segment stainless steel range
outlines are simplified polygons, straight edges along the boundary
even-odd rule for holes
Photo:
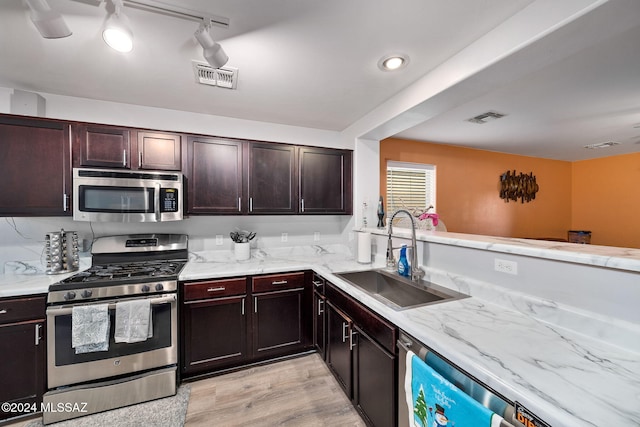
[[[175,394],[178,345],[177,328],[177,279],[188,258],[188,239],[186,235],[168,234],[146,234],[97,238],[93,245],[91,268],[50,286],[47,303],[47,377],[48,391],[44,397],[43,420],[46,424],[142,402]]]

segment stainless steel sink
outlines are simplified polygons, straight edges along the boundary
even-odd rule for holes
[[[399,310],[451,301],[468,297],[467,295],[451,290],[424,280],[413,282],[409,279],[384,270],[369,270],[365,271],[340,273],[334,274],[354,285],[393,309]]]

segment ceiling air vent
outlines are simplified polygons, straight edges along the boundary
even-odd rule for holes
[[[505,114],[498,113],[493,111],[489,111],[489,112],[484,113],[474,117],[466,120],[467,121],[472,123],[481,124],[482,124],[499,119],[505,116]]]
[[[620,144],[619,142],[611,141],[606,141],[608,142],[595,143],[595,144],[586,145],[583,147],[589,149],[593,149],[608,148]]]
[[[215,69],[203,62],[196,61],[192,61],[196,82],[202,84],[214,86],[231,89],[236,89],[237,83],[238,69],[232,67],[224,66],[218,69]]]

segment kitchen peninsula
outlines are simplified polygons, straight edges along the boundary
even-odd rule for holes
[[[640,421],[640,376],[639,347],[640,327],[631,301],[638,301],[640,258],[637,250],[624,251],[599,247],[554,248],[550,242],[472,237],[451,233],[419,232],[419,255],[429,281],[472,296],[463,300],[399,311],[393,310],[332,274],[383,266],[385,237],[382,229],[374,238],[375,262],[371,265],[358,264],[350,248],[342,244],[253,249],[250,261],[235,262],[231,251],[199,251],[190,253],[189,262],[179,277],[181,281],[295,271],[310,269],[403,330],[407,332],[501,394],[522,404],[553,426],[599,426],[612,423],[619,426],[636,426]],[[51,278],[43,275],[22,276],[5,274],[0,282],[0,296],[45,292]],[[495,256],[518,262],[518,280],[509,275],[488,273],[483,261],[493,261]],[[597,298],[601,289],[589,283],[573,283],[571,277],[579,277],[585,282],[596,273],[600,282],[615,288],[609,301],[602,301],[601,307],[593,307],[591,298]],[[572,292],[565,292],[554,283],[547,287],[545,272],[555,275]],[[531,268],[535,269],[539,291],[531,292],[528,275]],[[393,240],[407,238],[406,231],[398,229]],[[550,300],[553,290],[557,289],[558,301]]]

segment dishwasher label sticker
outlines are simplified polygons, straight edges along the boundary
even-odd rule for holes
[[[516,421],[517,421],[526,427],[551,427],[549,424],[543,421],[538,417],[519,403],[520,402],[515,401],[515,412],[514,416]]]

